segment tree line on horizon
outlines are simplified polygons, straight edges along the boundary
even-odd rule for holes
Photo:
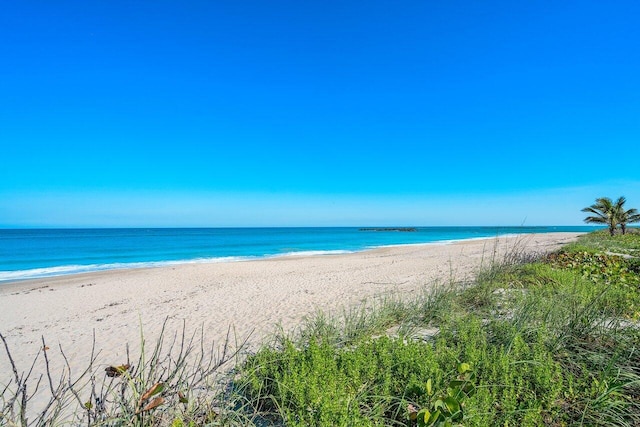
[[[607,197],[601,197],[596,199],[596,203],[582,209],[581,211],[593,214],[584,219],[585,223],[603,224],[607,225],[611,236],[615,235],[614,234],[619,225],[623,236],[626,232],[627,224],[640,222],[640,214],[637,209],[633,208],[629,209],[625,209],[626,198],[622,196],[615,201]]]

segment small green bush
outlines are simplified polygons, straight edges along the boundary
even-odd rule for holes
[[[540,423],[555,416],[553,405],[560,395],[564,381],[560,366],[545,345],[544,333],[524,337],[512,326],[503,331],[500,345],[492,344],[502,324],[484,328],[478,319],[468,318],[455,323],[433,343],[386,337],[365,341],[354,347],[338,348],[322,342],[312,341],[302,349],[288,341],[282,350],[264,349],[248,359],[242,371],[244,389],[263,411],[278,413],[287,425],[388,425],[393,423],[410,424],[412,419],[406,408],[427,408],[432,415],[438,410],[428,389],[445,390],[452,387],[450,369],[465,359],[473,369],[477,385],[472,396],[466,396],[462,405],[467,425],[523,425],[525,418]]]

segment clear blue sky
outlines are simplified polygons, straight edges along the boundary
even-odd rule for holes
[[[629,207],[640,207],[640,3],[636,1],[276,1],[18,1],[3,3],[0,22],[0,227],[110,226],[417,225],[580,225],[581,209],[600,196],[627,196]]]

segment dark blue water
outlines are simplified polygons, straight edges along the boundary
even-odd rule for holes
[[[379,231],[362,231],[358,228],[230,228],[126,229],[8,229],[0,230],[0,281],[6,281],[119,268],[130,268],[167,265],[176,263],[233,261],[265,257],[312,254],[344,253],[391,245],[441,242],[490,237],[507,234],[536,233],[567,231],[592,231],[592,227],[559,227],[418,227],[415,232]]]

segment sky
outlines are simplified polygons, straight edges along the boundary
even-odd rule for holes
[[[3,4],[0,24],[0,227],[127,227],[425,225],[580,225],[585,215],[579,211],[600,196],[627,196],[628,207],[640,207],[640,5],[637,1],[355,1],[59,1],[24,0]]]

